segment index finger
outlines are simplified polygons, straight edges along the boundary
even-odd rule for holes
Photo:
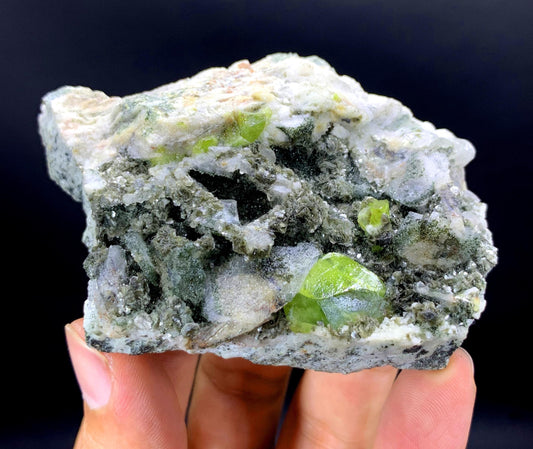
[[[204,449],[226,447],[234,449],[261,448],[272,448],[291,369],[284,366],[261,366],[243,359],[223,359],[212,354],[202,355],[198,368],[192,395],[188,418],[189,447]]]

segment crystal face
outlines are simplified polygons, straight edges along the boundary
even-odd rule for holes
[[[84,207],[88,223],[82,239],[90,252],[84,264],[89,280],[83,320],[88,343],[99,350],[132,354],[182,349],[194,353],[210,352],[226,357],[242,357],[260,363],[345,373],[389,363],[400,368],[441,368],[452,351],[466,338],[469,327],[485,308],[486,277],[498,259],[485,218],[486,206],[465,186],[465,167],[476,154],[471,143],[412,115],[411,111],[396,100],[365,92],[353,78],[338,74],[322,58],[274,53],[254,63],[239,60],[227,68],[213,68],[156,89],[120,98],[82,87],[65,86],[44,96],[38,122],[51,178]]]
[[[357,262],[342,254],[336,253],[328,253],[320,259],[311,269],[305,279],[300,294],[320,300],[350,292],[376,296],[381,298],[385,296],[386,288],[384,283],[372,272]]]

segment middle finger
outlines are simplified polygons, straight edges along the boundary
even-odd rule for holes
[[[208,354],[201,357],[196,377],[189,411],[188,426],[189,447],[205,449],[220,448],[223,441],[223,447],[229,447],[233,449],[262,448],[272,448],[276,430],[284,399],[291,370],[289,367],[260,366],[243,359],[224,359]]]
[[[398,371],[390,366],[383,366],[345,375],[311,371],[306,371],[303,376],[292,400],[282,429],[277,449],[303,449],[328,448],[342,449],[371,448],[375,437],[382,409]]]

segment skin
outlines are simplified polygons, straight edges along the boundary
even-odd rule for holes
[[[307,371],[303,374],[284,419],[277,442],[275,437],[291,370],[287,367],[258,366],[242,359],[222,359],[213,355],[195,356],[180,352],[134,356],[119,354],[103,354],[85,346],[82,319],[66,325],[66,337],[74,369],[84,397],[84,415],[75,444],[75,449],[171,449],[199,448],[204,449],[267,449],[462,449],[466,447],[476,392],[472,359],[464,349],[454,352],[446,369],[432,371],[398,370],[389,366],[371,369],[347,375]]]

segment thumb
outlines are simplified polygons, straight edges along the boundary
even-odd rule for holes
[[[196,364],[196,357],[178,351],[164,354],[147,354],[136,356],[121,354],[102,353],[86,345],[84,336],[82,319],[65,326],[66,339],[75,374],[79,384],[84,402],[84,417],[76,440],[75,449],[136,448],[186,448],[185,412]]]

